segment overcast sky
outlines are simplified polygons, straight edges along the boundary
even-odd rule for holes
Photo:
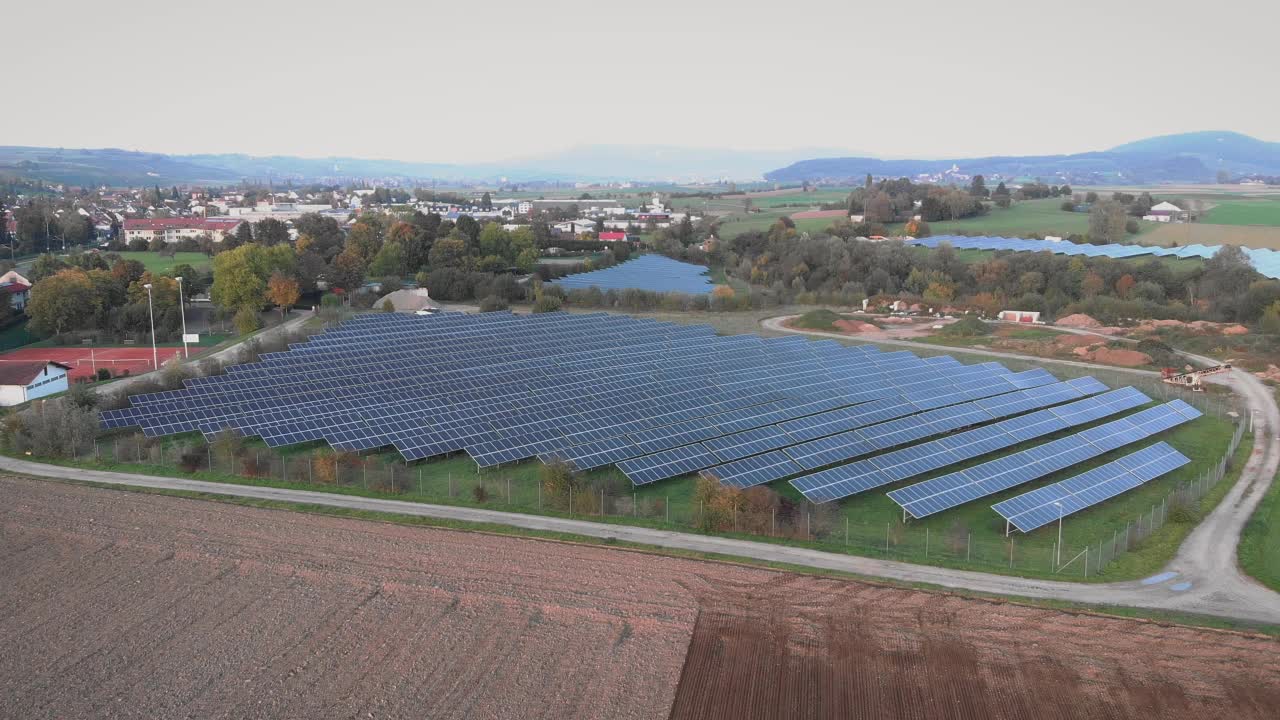
[[[122,148],[152,151],[353,156],[441,162],[475,162],[539,155],[583,143],[648,144],[766,149],[841,147],[882,156],[924,157],[1071,152],[1100,149],[1145,136],[1195,130],[1233,130],[1280,142],[1280,78],[1274,42],[1280,4],[1270,0],[1051,2],[1028,0],[877,2],[799,0],[754,2],[564,0],[465,2],[343,2],[73,0],[68,2],[14,2],[4,15],[5,106],[0,113],[0,144]]]

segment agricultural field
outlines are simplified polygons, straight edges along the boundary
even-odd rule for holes
[[[8,609],[0,623],[6,649],[0,656],[0,694],[10,717],[376,717],[501,718],[520,706],[523,718],[667,718],[697,610],[679,579],[693,576],[698,563],[550,543],[356,521],[26,480],[0,479],[6,501],[0,509],[0,602]]]
[[[1218,201],[1201,219],[1201,223],[1206,224],[1229,225],[1280,226],[1280,199],[1234,199]]]
[[[1150,229],[1141,236],[1143,244],[1170,246],[1184,246],[1192,244],[1215,245],[1229,244],[1262,249],[1280,250],[1280,227],[1213,224],[1201,223],[1177,223],[1163,224],[1143,223],[1143,225],[1159,225]]]
[[[39,481],[1,478],[0,601],[10,610],[0,621],[8,650],[0,656],[0,686],[8,714],[24,717],[509,717],[513,706],[530,718],[746,718],[944,717],[971,718],[1196,718],[1219,712],[1247,720],[1269,717],[1280,700],[1280,653],[1275,638],[1094,615],[612,548],[325,516]]]

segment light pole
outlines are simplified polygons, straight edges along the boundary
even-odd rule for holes
[[[183,298],[183,277],[180,276],[176,278],[179,286],[179,291],[180,313],[182,320],[183,346],[184,348],[184,359],[189,359],[189,352],[187,342],[187,332],[185,322],[185,312]]]
[[[154,325],[154,317],[152,297],[152,284],[148,283],[143,285],[148,293],[148,304],[153,350],[153,370],[158,370],[158,355]]]
[[[1059,501],[1053,504],[1059,509],[1058,540],[1056,550],[1055,566],[1060,566],[1060,562],[1062,545],[1063,504]]]

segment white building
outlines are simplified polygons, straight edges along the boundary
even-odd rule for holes
[[[1183,214],[1183,210],[1174,204],[1165,201],[1152,206],[1148,212],[1142,219],[1147,221],[1167,223],[1181,218]]]
[[[24,310],[30,298],[31,283],[27,278],[12,270],[0,276],[0,303],[6,296],[11,306],[16,310]]]
[[[206,234],[210,236],[214,242],[219,242],[229,235],[233,235],[238,227],[245,220],[228,217],[204,218],[127,219],[123,228],[125,242],[140,239],[148,243],[158,238],[167,243],[174,243],[189,239],[197,239]]]
[[[71,367],[52,361],[0,361],[0,406],[14,406],[38,398],[68,390],[68,371]]]

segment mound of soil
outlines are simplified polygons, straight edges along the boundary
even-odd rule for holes
[[[1247,327],[1238,324],[1224,327],[1220,330],[1223,335],[1230,335],[1235,336],[1248,334],[1249,332]]]
[[[1102,341],[1096,338],[1081,335],[1063,334],[1054,339],[1054,343],[1061,348],[1080,348],[1098,344]]]
[[[1088,315],[1076,313],[1059,319],[1054,324],[1068,327],[1091,328],[1101,327],[1102,323]]]
[[[1280,367],[1278,367],[1274,364],[1268,364],[1267,369],[1263,371],[1256,372],[1255,375],[1265,380],[1280,382]]]
[[[837,328],[845,332],[856,333],[878,332],[880,328],[870,323],[860,321],[844,319],[836,321],[832,324]]]
[[[1124,367],[1138,367],[1152,363],[1152,357],[1140,351],[1110,348],[1104,346],[1094,349],[1081,347],[1073,350],[1074,353],[1090,361],[1099,363]]]
[[[912,318],[895,316],[889,316],[881,319],[880,321],[889,324],[903,324],[908,325],[915,324],[915,322]]]

